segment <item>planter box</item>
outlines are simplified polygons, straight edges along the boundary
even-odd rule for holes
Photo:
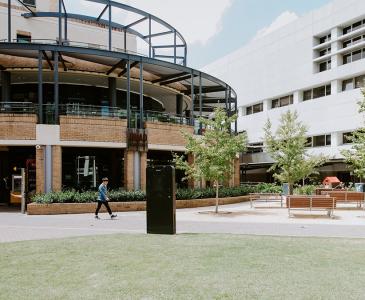
[[[68,214],[73,214],[94,213],[96,208],[96,203],[65,203],[43,204],[32,203],[27,205],[27,211],[28,215],[45,215]],[[146,201],[141,201],[139,202],[109,202],[111,208],[113,212],[138,211],[146,211]],[[191,208],[211,206],[215,206],[215,198],[210,198],[206,199],[180,200],[176,200],[176,209],[187,208]],[[249,196],[242,196],[238,197],[234,197],[220,198],[218,203],[221,205],[231,204],[249,201]],[[107,212],[103,205],[100,212],[103,213]]]

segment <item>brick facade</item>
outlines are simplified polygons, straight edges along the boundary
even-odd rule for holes
[[[116,118],[85,117],[73,116],[60,116],[60,137],[61,141],[75,141],[98,142],[105,142],[126,143],[126,135],[127,121]]]
[[[36,193],[43,193],[45,190],[45,183],[44,160],[44,146],[42,146],[36,149]]]
[[[124,153],[124,188],[129,191],[134,189],[134,151],[128,150],[127,149]]]
[[[36,133],[37,115],[29,115],[7,114],[0,114],[0,139],[5,140],[36,140]]]
[[[62,150],[61,146],[52,146],[52,190],[55,191],[61,191],[62,189]]]
[[[186,141],[181,132],[181,130],[185,131],[189,133],[193,133],[194,129],[192,126],[173,124],[168,123],[152,122],[145,122],[145,126],[147,130],[148,138],[148,144],[161,145],[181,146],[185,146]]]

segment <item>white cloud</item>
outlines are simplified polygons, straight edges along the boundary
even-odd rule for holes
[[[272,32],[277,30],[282,27],[298,19],[298,15],[294,12],[288,11],[286,11],[281,14],[268,26],[263,28],[257,32],[253,39],[254,40],[256,40]]]
[[[217,1],[207,0],[186,0],[182,1],[178,0],[125,0],[120,2],[140,9],[150,13],[168,23],[179,31],[183,36],[189,45],[194,44],[205,44],[222,30],[223,25],[222,22],[223,16],[226,11],[232,4],[233,0],[221,0]],[[68,5],[73,9],[87,8],[88,12],[93,12],[97,15],[104,8],[100,4],[96,5],[87,1],[81,1],[76,4],[74,1],[67,0]],[[116,15],[113,14],[113,18],[116,17],[120,21],[128,22],[136,20],[136,16],[129,14],[128,16]]]

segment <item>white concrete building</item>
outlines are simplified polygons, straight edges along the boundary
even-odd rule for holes
[[[274,130],[277,127],[280,115],[289,109],[297,111],[302,122],[309,126],[308,136],[312,141],[311,151],[331,156],[331,163],[321,169],[322,175],[336,175],[344,181],[351,181],[352,179],[340,153],[341,149],[351,146],[347,144],[346,135],[362,125],[362,118],[359,114],[357,102],[362,98],[360,87],[364,87],[365,69],[365,0],[336,0],[325,6],[308,14],[273,32],[252,41],[245,46],[206,67],[206,71],[218,76],[230,84],[238,94],[239,116],[238,131],[247,131],[250,144],[257,147],[250,148],[251,152],[259,152],[262,144],[263,127],[268,118],[272,121]],[[263,152],[245,155],[241,163],[242,180],[257,181],[269,180],[265,166],[271,161]]]

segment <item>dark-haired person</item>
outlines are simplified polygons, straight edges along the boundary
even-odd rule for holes
[[[99,219],[98,213],[102,205],[104,205],[106,208],[109,214],[112,219],[116,217],[117,217],[117,215],[112,213],[112,212],[108,203],[109,199],[107,195],[107,192],[108,178],[104,177],[98,189],[98,196],[97,203],[98,201],[97,207],[95,213],[95,218],[98,219]]]

